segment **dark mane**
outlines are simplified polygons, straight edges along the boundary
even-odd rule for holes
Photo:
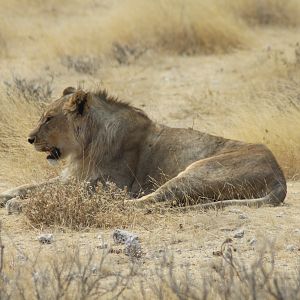
[[[131,105],[127,102],[125,102],[119,99],[118,97],[114,96],[108,95],[108,91],[105,89],[99,89],[93,94],[103,101],[109,104],[112,104],[121,107],[129,109],[138,113],[144,117],[149,118],[146,113],[142,110]]]

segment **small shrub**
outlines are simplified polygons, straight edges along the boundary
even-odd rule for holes
[[[45,187],[30,195],[30,199],[24,209],[25,215],[34,226],[63,226],[78,230],[85,227],[94,227],[109,228],[117,226],[122,227],[127,227],[133,223],[136,218],[143,215],[143,213],[131,207],[124,205],[124,201],[129,198],[127,191],[119,189],[114,183],[107,183],[104,187],[101,183],[92,191],[90,186],[85,182],[81,182],[74,180],[67,184],[60,183],[51,187]]]
[[[142,48],[136,47],[130,47],[127,45],[123,45],[116,42],[115,44],[114,42],[112,49],[114,58],[116,59],[119,64],[128,64],[134,61],[140,57],[146,50]]]
[[[62,64],[68,68],[69,69],[73,69],[77,72],[79,73],[92,75],[96,73],[99,68],[100,62],[99,64],[99,59],[95,57],[85,56],[71,57],[73,56],[66,56],[62,58]]]
[[[28,80],[30,79],[22,78],[17,76],[13,78],[12,82],[4,82],[7,88],[7,93],[10,98],[12,95],[22,97],[28,101],[34,100],[41,101],[46,101],[50,99],[52,95],[53,90],[52,86],[53,82],[53,77],[48,78],[46,79],[42,78],[38,79],[34,79]]]

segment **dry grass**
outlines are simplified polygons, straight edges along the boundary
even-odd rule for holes
[[[256,67],[254,73],[249,74],[250,78],[246,78],[247,84],[243,90],[239,90],[236,94],[232,95],[231,102],[240,101],[240,105],[236,105],[237,113],[232,116],[232,127],[227,127],[223,134],[227,137],[266,144],[274,153],[284,170],[287,178],[299,178],[300,160],[298,153],[300,153],[300,144],[299,146],[300,135],[299,131],[294,129],[300,127],[300,103],[299,99],[300,87],[299,74],[300,76],[300,60],[299,46],[295,45],[292,55],[289,55],[283,51],[281,52],[269,50],[265,61],[260,61],[260,65]]]
[[[35,60],[40,59],[44,61],[54,57],[94,55],[113,59],[115,45],[120,45],[133,51],[142,53],[149,49],[171,53],[186,54],[221,52],[228,52],[233,49],[251,46],[254,37],[248,24],[271,24],[281,26],[295,26],[300,24],[300,5],[298,0],[267,0],[259,1],[243,0],[233,1],[207,0],[203,1],[193,0],[155,0],[151,1],[141,0],[129,0],[117,2],[101,1],[96,3],[92,1],[79,2],[65,1],[63,5],[59,5],[56,1],[49,1],[45,4],[28,0],[19,2],[2,0],[1,4],[3,8],[0,23],[0,55],[10,58],[19,57],[30,57]],[[32,50],[39,48],[38,53]],[[27,13],[23,14],[25,8]]]
[[[49,90],[48,83],[44,85],[40,85],[39,81],[27,81],[19,80],[13,81],[7,85],[1,85],[0,90],[1,99],[0,104],[0,133],[1,139],[0,144],[1,150],[0,154],[1,166],[0,177],[5,179],[6,183],[11,183],[18,184],[25,183],[29,179],[35,181],[41,181],[42,178],[45,178],[45,171],[48,167],[44,155],[40,155],[32,151],[32,147],[26,142],[28,134],[34,127],[43,109],[44,103],[40,101]],[[57,172],[49,169],[49,175],[53,175]],[[33,163],[35,160],[39,164]],[[25,112],[27,117],[24,117]]]
[[[299,131],[294,129],[300,127],[300,104],[294,101],[295,98],[288,95],[287,90],[294,95],[299,93],[299,84],[294,82],[282,82],[278,81],[275,85],[270,88],[267,93],[261,90],[257,91],[253,90],[244,97],[249,100],[249,104],[244,106],[245,110],[232,117],[232,126],[226,128],[223,133],[226,137],[256,143],[258,142],[267,145],[274,153],[284,171],[288,179],[299,179],[300,159],[299,155],[300,151],[300,147],[299,143],[300,137]],[[253,99],[260,99],[265,105],[257,105],[253,103]]]
[[[227,88],[225,85],[220,87],[221,92],[215,89],[209,89],[199,96],[191,97],[188,107],[185,108],[185,116],[193,116],[198,117],[204,112],[208,114],[214,113],[218,120],[211,128],[214,134],[220,135],[232,139],[241,140],[253,143],[262,143],[267,145],[275,155],[288,178],[293,179],[299,178],[300,160],[298,153],[300,153],[300,135],[299,131],[294,129],[300,127],[300,103],[299,99],[300,87],[300,81],[299,46],[293,44],[288,51],[281,51],[269,49],[259,56],[250,68],[241,71],[242,78],[238,88]],[[238,83],[230,82],[234,86]]]
[[[78,230],[88,227],[110,228],[119,227],[127,227],[132,226],[137,222],[140,224],[147,222],[147,218],[142,211],[137,210],[131,207],[124,205],[124,201],[130,199],[126,191],[118,189],[114,183],[107,183],[105,187],[100,184],[94,190],[84,182],[72,181],[66,185],[62,184],[58,184],[50,188],[43,188],[29,196],[28,204],[24,208],[24,212],[30,223],[35,227],[43,228],[44,226],[65,227]]]
[[[42,249],[35,254],[35,257],[29,257],[19,249],[13,249],[9,255],[5,253],[5,257],[3,261],[4,267],[1,271],[0,278],[0,295],[1,299],[97,299],[104,297],[107,299],[115,299],[119,297],[129,285],[129,283],[134,274],[134,268],[129,266],[125,270],[117,271],[111,269],[109,265],[108,252],[101,251],[93,249],[80,250],[79,247],[74,246],[73,251],[65,248],[63,253],[57,253],[48,257],[44,257]]]
[[[240,48],[248,44],[247,32],[247,28],[236,19],[229,13],[221,13],[221,7],[210,1],[199,1],[191,0],[185,1],[175,0],[159,1],[161,0],[149,1],[126,0],[118,8],[113,11],[106,22],[107,26],[107,33],[111,38],[113,42],[128,46],[134,48],[140,48],[161,50],[173,53],[184,54],[209,53],[216,52],[227,52],[235,48]]]
[[[237,253],[230,240],[226,240],[222,245],[220,251],[215,252],[216,258],[209,268],[209,273],[192,274],[189,270],[188,265],[184,264],[178,269],[178,263],[171,253],[167,253],[160,258],[154,268],[147,269],[143,264],[143,259],[125,263],[112,269],[111,264],[114,258],[110,250],[101,251],[90,249],[83,250],[75,246],[73,250],[64,249],[45,258],[42,247],[34,258],[28,256],[19,249],[15,249],[8,254],[5,251],[1,265],[0,282],[0,299],[97,299],[101,298],[110,299],[204,299],[297,299],[300,293],[299,272],[295,267],[292,273],[286,274],[283,271],[279,273],[274,272],[275,260],[273,251],[266,247],[260,250],[256,259],[251,262],[244,262],[241,253]]]
[[[285,0],[287,1],[279,0],[238,0],[232,1],[230,0],[220,1],[228,8],[238,17],[244,20],[251,25],[266,25],[289,26],[296,26],[300,24],[300,2],[297,0]]]

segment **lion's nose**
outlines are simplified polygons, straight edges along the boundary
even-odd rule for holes
[[[28,140],[29,143],[32,144],[35,142],[35,137],[29,137]]]

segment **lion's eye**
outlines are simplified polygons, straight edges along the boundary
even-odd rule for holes
[[[53,117],[52,116],[48,116],[45,121],[45,123],[48,123]]]

